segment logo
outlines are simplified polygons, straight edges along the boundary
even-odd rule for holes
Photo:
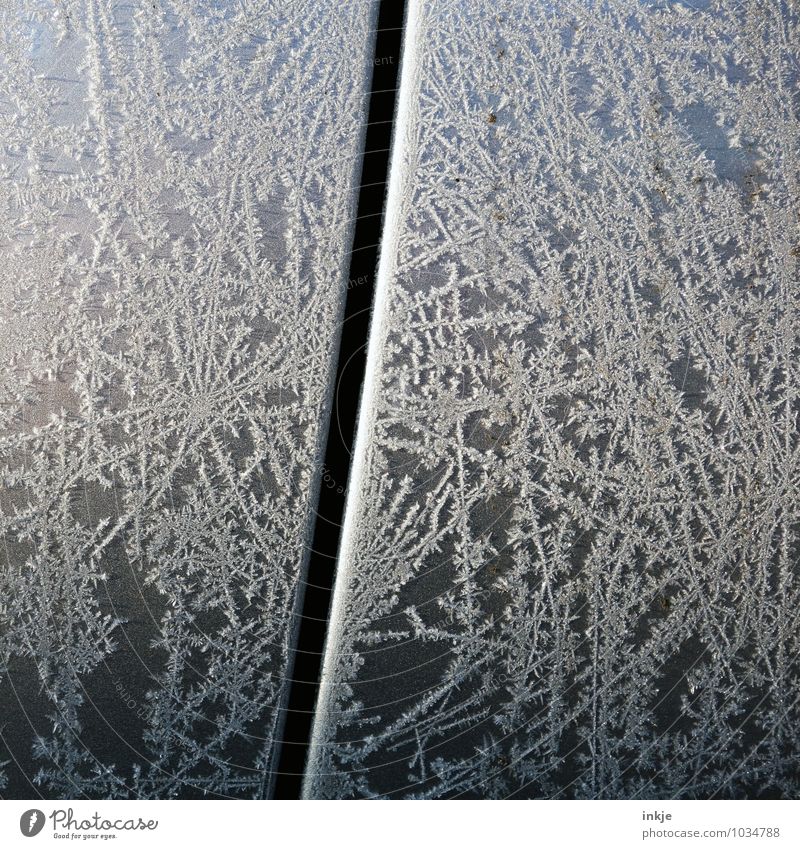
[[[22,814],[20,821],[20,829],[23,835],[30,837],[38,835],[45,825],[45,815],[41,810],[35,809],[31,809]]]
[[[98,832],[151,831],[157,829],[159,820],[144,820],[140,817],[134,818],[110,820],[102,817],[96,810],[91,817],[76,819],[74,809],[55,809],[47,817],[40,809],[30,809],[20,816],[20,830],[25,837],[34,837],[42,831],[48,818],[52,821],[53,837],[70,838],[80,838],[79,832],[91,832],[81,836],[85,839],[98,837]],[[101,834],[102,839],[109,839],[113,834]]]

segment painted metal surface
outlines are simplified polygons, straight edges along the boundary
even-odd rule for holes
[[[370,365],[306,792],[309,797],[797,797],[799,551],[798,357],[800,343],[798,54],[798,5],[736,0],[525,0],[413,1]]]
[[[32,0],[0,6],[0,559],[0,792],[12,796],[101,797],[265,796],[271,788],[297,600],[310,538],[348,268],[371,69],[376,4],[354,0],[273,0],[229,3],[168,1],[115,5],[97,0]]]

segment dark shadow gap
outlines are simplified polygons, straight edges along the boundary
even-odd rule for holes
[[[293,651],[291,681],[273,795],[278,799],[300,798],[318,691],[339,544],[360,398],[365,375],[366,357],[382,224],[384,215],[405,9],[405,0],[380,0],[363,160],[334,393],[320,484],[319,499],[296,644]]]

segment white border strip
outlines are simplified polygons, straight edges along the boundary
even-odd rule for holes
[[[38,799],[0,802],[0,845],[9,849],[53,846],[56,837],[65,845],[86,845],[84,838],[93,838],[94,846],[133,847],[152,849],[241,847],[300,846],[399,849],[417,846],[454,846],[460,849],[513,846],[618,849],[698,847],[770,847],[774,849],[796,846],[800,819],[800,801],[591,801],[522,801],[514,805],[498,801],[451,801],[445,806],[422,801],[406,801],[402,810],[389,801],[360,801],[357,808],[334,801],[299,803],[295,801],[91,801],[50,801]],[[40,832],[32,838],[25,834],[34,811]]]

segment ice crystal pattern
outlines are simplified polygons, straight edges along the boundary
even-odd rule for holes
[[[0,783],[9,795],[75,797],[264,796],[271,785],[298,589],[307,551],[349,252],[365,117],[375,5],[354,0],[245,0],[228,3],[175,0],[122,4],[93,0],[31,0],[0,3],[0,529],[3,544],[0,577]]]
[[[798,400],[800,339],[799,7],[796,2],[749,0],[420,0],[414,3],[403,76],[398,193],[385,239],[384,294],[356,463],[363,463],[351,496],[306,794],[331,797],[796,797],[800,791],[798,652],[800,648]]]

